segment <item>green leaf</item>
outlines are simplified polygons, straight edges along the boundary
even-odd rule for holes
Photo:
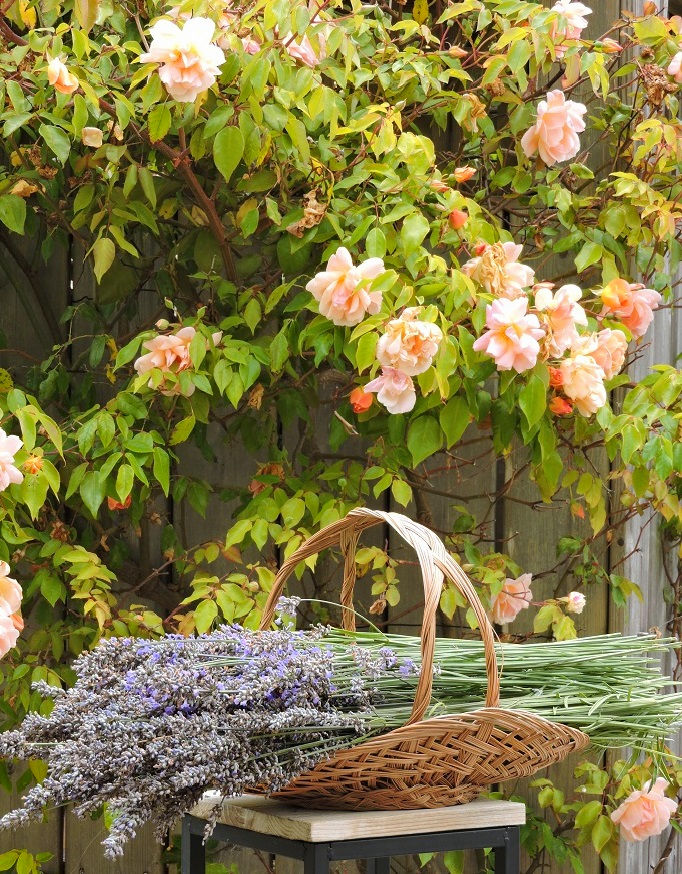
[[[24,477],[24,480],[18,488],[20,499],[28,508],[32,519],[36,519],[46,500],[48,488],[48,480],[40,474],[32,474]]]
[[[203,600],[197,607],[194,612],[194,617],[196,629],[199,634],[206,633],[218,615],[218,608],[217,603],[213,600]]]
[[[591,825],[596,821],[597,817],[601,814],[603,806],[601,800],[593,800],[584,805],[577,813],[575,819],[575,825],[580,828]]]
[[[95,242],[92,249],[94,258],[94,272],[98,283],[101,281],[102,277],[109,269],[113,263],[116,250],[113,241],[107,237],[100,237]]]
[[[132,467],[128,464],[122,464],[117,471],[116,484],[116,491],[121,502],[124,503],[132,491],[134,480],[134,472]]]
[[[442,446],[443,437],[439,423],[432,415],[422,415],[409,424],[407,436],[407,446],[412,456],[415,467],[427,458],[440,450]]]
[[[547,400],[547,394],[545,385],[543,381],[537,374],[533,374],[519,392],[519,405],[530,427],[537,423],[545,412]]]
[[[148,119],[148,133],[153,144],[163,139],[170,129],[172,119],[169,107],[165,104],[159,104],[150,113]]]
[[[404,507],[408,505],[412,499],[412,489],[408,483],[399,479],[394,479],[391,486],[391,492],[393,497],[397,503]]]
[[[84,504],[94,518],[105,496],[106,486],[106,481],[101,475],[99,471],[91,471],[86,473],[80,485],[79,492]]]
[[[356,358],[356,366],[359,373],[361,373],[370,367],[374,361],[376,356],[376,350],[378,339],[378,335],[373,332],[368,332],[360,337],[357,345]]]
[[[471,415],[465,398],[458,394],[450,399],[444,407],[440,410],[439,419],[441,427],[445,435],[446,441],[446,447],[449,448],[459,441],[470,421]]]
[[[185,442],[193,431],[196,421],[194,414],[192,413],[179,422],[174,428],[170,438],[171,445],[176,445]]]
[[[238,127],[230,126],[220,131],[216,136],[213,145],[213,156],[215,165],[227,183],[228,182],[244,154],[244,138]]]
[[[602,256],[603,250],[602,245],[588,240],[583,246],[575,259],[576,270],[580,273],[600,260]]]
[[[310,147],[308,142],[306,128],[302,121],[294,116],[290,116],[285,126],[285,128],[291,138],[294,147],[298,153],[299,160],[305,164],[310,164]]]
[[[19,234],[23,234],[26,215],[26,203],[24,199],[16,195],[8,194],[0,196],[0,221],[10,230]]]
[[[19,852],[15,850],[11,850],[0,855],[0,871],[7,871],[14,866],[19,855]]]
[[[410,255],[420,246],[430,229],[430,225],[427,219],[419,212],[413,212],[404,219],[400,234],[402,246],[406,255]]]
[[[608,816],[602,814],[597,819],[592,829],[591,835],[592,843],[597,853],[600,853],[609,841],[614,833],[614,825]]]
[[[555,604],[546,604],[540,608],[534,618],[533,629],[535,633],[543,633],[547,631],[551,625],[561,619],[563,614],[560,607]]]
[[[74,11],[78,22],[81,28],[87,33],[93,26],[97,18],[100,0],[74,0]]]
[[[60,579],[56,576],[48,572],[44,572],[41,577],[40,590],[42,595],[48,602],[51,606],[55,605],[57,601],[64,600],[66,593],[66,588]]]
[[[65,164],[69,156],[71,148],[71,142],[69,137],[61,128],[54,126],[41,123],[39,127],[39,133],[49,148],[56,156],[62,165]]]
[[[163,491],[165,496],[168,497],[169,491],[170,465],[170,459],[168,453],[159,447],[154,447],[153,454],[153,474]]]

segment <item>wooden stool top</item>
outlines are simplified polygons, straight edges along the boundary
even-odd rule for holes
[[[252,795],[224,800],[218,823],[288,839],[315,843],[322,842],[494,827],[516,826],[524,824],[526,819],[525,804],[498,800],[481,799],[460,805],[440,808],[399,811],[330,811],[298,808],[273,799]],[[209,792],[190,812],[192,816],[205,820],[220,800],[219,793]]]

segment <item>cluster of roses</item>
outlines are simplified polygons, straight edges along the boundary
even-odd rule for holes
[[[522,372],[531,369],[541,360],[550,362],[550,384],[558,392],[549,404],[554,414],[567,415],[575,408],[584,416],[592,415],[606,403],[605,381],[616,375],[624,364],[628,341],[623,330],[607,328],[579,333],[578,328],[588,328],[588,317],[580,302],[583,292],[577,285],[567,284],[555,290],[552,283],[536,283],[534,270],[518,261],[522,247],[511,242],[479,245],[477,255],[460,268],[495,298],[486,308],[486,332],[475,341],[473,348],[493,358],[498,370]],[[601,309],[597,316],[598,321],[609,318],[619,321],[635,339],[643,337],[662,298],[658,292],[616,277],[600,290]]]
[[[0,560],[0,657],[4,656],[7,652],[15,646],[20,632],[24,626],[20,611],[23,593],[21,587],[18,582],[9,576],[10,568],[6,562]],[[12,435],[7,435],[5,431],[0,428],[0,491],[6,490],[11,483],[20,484],[23,480],[23,474],[15,465],[15,455],[22,447],[23,443],[19,437]]]

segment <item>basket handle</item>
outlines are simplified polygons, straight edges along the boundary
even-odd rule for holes
[[[429,529],[401,514],[360,508],[353,510],[344,518],[330,524],[304,541],[283,564],[276,577],[264,608],[260,627],[263,631],[271,625],[276,605],[288,577],[300,561],[329,547],[339,544],[345,556],[344,577],[341,596],[344,630],[355,631],[355,617],[351,609],[356,576],[355,552],[360,533],[365,529],[381,523],[387,523],[408,543],[415,548],[422,572],[425,600],[421,639],[422,666],[415,694],[415,700],[408,724],[420,721],[430,703],[433,679],[433,663],[436,633],[436,617],[444,575],[458,588],[472,608],[477,618],[485,652],[487,679],[486,707],[499,706],[499,680],[494,642],[494,632],[476,591],[467,576],[446,550],[441,540]]]

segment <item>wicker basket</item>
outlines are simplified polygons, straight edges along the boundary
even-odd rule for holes
[[[489,784],[530,775],[588,745],[587,734],[526,712],[499,708],[499,681],[493,630],[473,586],[434,532],[402,515],[359,508],[306,540],[280,568],[264,610],[261,629],[269,628],[286,579],[301,560],[337,543],[345,554],[344,582],[342,588],[343,628],[353,631],[356,619],[351,609],[356,576],[355,549],[362,530],[386,522],[416,550],[423,577],[425,601],[421,640],[422,668],[409,721],[405,726],[338,753],[292,781],[275,796],[299,805],[333,809],[374,810],[433,808],[471,801]],[[421,720],[431,700],[436,617],[444,575],[462,592],[476,614],[485,650],[488,685],[485,707],[472,712]]]

